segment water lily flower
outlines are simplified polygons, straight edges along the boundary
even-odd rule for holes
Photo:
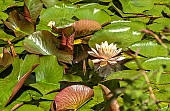
[[[107,41],[104,42],[102,42],[101,45],[97,44],[96,45],[96,49],[92,48],[90,49],[93,51],[88,51],[88,55],[89,54],[94,57],[97,58],[92,60],[92,61],[96,67],[97,70],[101,68],[105,70],[109,70],[111,73],[110,69],[111,71],[111,66],[114,66],[115,65],[120,61],[126,58],[121,55],[119,55],[122,49],[123,48],[117,48],[116,44],[111,43],[110,46]],[[103,74],[106,75],[108,74]]]

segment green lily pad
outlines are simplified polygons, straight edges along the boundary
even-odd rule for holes
[[[35,71],[37,78],[36,76],[36,81],[41,81],[49,83],[59,84],[58,83],[61,79],[63,75],[63,69],[64,71],[63,67],[58,64],[57,57],[53,55],[49,55],[51,56],[44,56],[40,57],[40,64]]]
[[[89,9],[99,9],[103,10],[109,14],[110,15],[116,15],[114,13],[109,10],[108,9],[110,5],[103,5],[98,3],[94,3],[93,1],[93,3],[83,4],[81,4],[80,8]],[[100,1],[101,1],[102,0],[100,0]]]
[[[79,76],[71,74],[65,74],[64,76],[63,74],[62,81],[73,82],[81,82],[82,80],[83,79]]]
[[[48,8],[52,7],[56,5],[62,4],[66,4],[70,2],[67,1],[63,1],[57,0],[47,0],[49,1],[45,0],[42,0],[43,4]]]
[[[148,28],[153,31],[157,32],[161,32],[164,28],[165,27],[169,28],[170,30],[170,19],[166,18],[159,18],[153,21],[155,22],[151,23],[153,24],[147,25],[147,29]]]
[[[40,61],[39,65],[35,71],[34,71],[36,74],[36,83],[32,84],[29,85],[37,89],[45,96],[42,97],[45,98],[49,98],[47,99],[51,98],[51,99],[55,97],[50,95],[44,95],[46,94],[51,91],[56,89],[60,87],[59,81],[62,79],[63,73],[64,70],[62,66],[59,65],[57,60],[56,56],[52,55],[44,56],[40,57]]]
[[[93,87],[94,95],[93,99],[91,100],[80,108],[79,110],[82,111],[84,111],[84,109],[92,109],[97,111],[101,111],[99,110],[102,109],[104,106],[104,99],[103,95],[102,90],[99,85],[97,86],[95,86]]]
[[[94,34],[91,38],[89,42],[89,46],[94,48],[95,46],[95,44],[101,44],[101,42],[106,41],[108,41],[108,43],[114,43],[118,45],[120,47],[125,49],[130,45],[133,43],[141,40],[144,34],[140,32],[141,29],[145,29],[145,25],[141,22],[135,22],[119,20],[120,21],[114,21],[109,25],[105,26],[104,29],[100,30]]]
[[[77,18],[82,19],[94,20],[100,23],[101,24],[105,24],[103,23],[107,22],[111,21],[111,17],[102,9],[94,8],[87,8],[89,9],[85,8],[81,8],[77,10],[74,12],[74,14]]]
[[[169,0],[154,0],[154,3],[158,3],[165,4],[169,4],[170,2]]]
[[[139,69],[139,67],[136,62],[135,60],[132,60],[128,62],[124,64],[124,65],[130,69],[136,70],[134,69]],[[137,58],[138,63],[141,64],[148,58]]]
[[[7,101],[7,100],[10,96],[15,85],[17,84],[18,80],[18,76],[20,69],[20,62],[19,58],[15,58],[13,64],[12,63],[13,68],[12,72],[9,74],[11,75],[9,75],[3,79],[0,79],[0,99],[1,97],[0,105],[0,109],[6,109],[11,110],[11,106],[12,108],[13,107],[13,103],[12,102],[12,106],[10,105],[5,108],[4,106]],[[18,98],[17,99],[21,104],[21,101],[30,101],[32,99],[29,94],[30,93],[25,92],[27,93],[23,93],[23,95],[22,95]],[[18,103],[18,101],[14,101],[14,103]]]
[[[37,26],[37,30],[43,30],[41,29],[45,30],[43,29],[51,30],[51,28],[47,26],[50,21],[54,21],[55,22],[55,26],[60,27],[64,27],[66,25],[70,24],[74,22],[74,20],[70,19],[74,16],[73,13],[76,8],[76,7],[72,5],[68,5],[63,4],[59,5],[56,5],[56,6],[45,9],[43,9],[40,15],[40,21],[38,25]]]
[[[34,54],[30,55],[26,55],[26,56],[21,66],[21,69],[18,75],[18,80],[20,80],[25,74],[27,72],[31,69],[34,64],[39,64],[39,56],[37,55],[32,55]]]
[[[143,1],[139,0],[120,0],[121,3],[123,8],[123,12],[126,13],[142,13],[143,11],[152,9],[154,5],[154,1],[152,0],[141,0]]]
[[[147,70],[158,70],[162,65],[165,69],[165,71],[170,71],[170,58],[168,57],[154,57],[156,58],[151,58],[143,62],[142,67]]]
[[[119,71],[109,75],[106,79],[109,80],[116,79],[120,78],[133,80],[134,79],[140,75],[141,75],[141,71],[131,70],[122,70],[124,71]]]
[[[167,13],[169,14],[170,12],[169,8],[164,5],[156,5],[150,10],[149,10],[144,13],[145,15],[149,15],[156,16],[157,17],[162,16],[162,12]]]
[[[140,51],[138,53],[146,57],[150,57],[163,56],[167,56],[169,52],[168,51],[168,50],[164,48],[164,47],[160,45],[155,42],[143,40],[144,41],[140,41],[135,43],[128,47],[135,52],[138,50]]]

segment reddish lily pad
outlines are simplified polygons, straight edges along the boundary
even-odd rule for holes
[[[41,0],[25,0],[25,9],[26,9],[25,11],[24,9],[25,15],[28,10],[29,12],[29,14],[31,18],[31,22],[37,23],[36,22],[36,21],[38,17],[39,16],[41,11],[43,7],[43,2],[42,4]]]
[[[13,30],[16,36],[18,37],[22,36],[22,37],[29,34],[33,33],[35,31],[35,27],[34,24],[25,19],[24,17],[15,10],[13,11],[9,14],[8,21],[4,21],[4,23],[9,29]]]
[[[80,107],[91,98],[93,97],[94,93],[92,89],[86,86],[82,85],[73,85],[68,87],[67,87],[57,94],[54,100],[54,102],[56,106],[56,111],[66,110],[71,109],[77,110]]]
[[[72,53],[67,50],[60,50],[57,48],[57,44],[59,47],[59,44],[57,40],[54,35],[50,32],[43,30],[44,31],[39,31],[35,32],[27,37],[23,42],[23,44],[26,50],[32,53],[44,55],[56,55],[60,61],[68,63],[71,63],[73,59],[73,57]]]
[[[4,66],[5,67],[6,67],[13,63],[13,58],[9,51],[5,48],[3,48],[3,52],[4,53],[0,54],[0,65]]]
[[[73,26],[75,30],[76,36],[86,35],[98,30],[100,30],[102,27],[97,21],[93,20],[80,20],[75,22],[71,25]]]

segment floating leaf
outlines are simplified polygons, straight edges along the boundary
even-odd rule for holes
[[[135,52],[138,50],[140,51],[138,53],[146,57],[150,57],[163,56],[167,56],[168,54],[168,50],[166,49],[162,46],[156,43],[157,42],[148,41],[142,40],[144,41],[140,41],[135,43],[128,47]]]
[[[57,57],[53,55],[50,55],[46,56],[42,56],[38,59],[40,59],[39,65],[40,64],[34,71],[36,73],[35,77],[36,75],[36,83],[31,84],[29,85],[39,90],[43,95],[44,96],[40,98],[43,98],[48,99],[50,99],[48,98],[53,99],[55,95],[55,93],[51,95],[52,94],[45,95],[49,92],[58,88],[60,88],[59,80],[60,82],[62,79],[64,68],[58,64]]]
[[[142,67],[147,70],[158,70],[162,65],[165,71],[170,71],[170,58],[168,57],[154,57],[156,58],[152,58],[147,60],[143,62]]]
[[[26,50],[32,53],[47,55],[56,55],[60,61],[68,63],[71,63],[73,59],[73,57],[72,53],[66,50],[61,50],[57,49],[57,44],[60,44],[56,42],[58,41],[57,40],[54,35],[50,32],[43,30],[45,31],[39,31],[35,32],[24,39],[23,44]]]
[[[71,74],[66,74],[64,75],[63,76],[62,81],[73,82],[81,82],[82,80],[83,79],[79,76]]]
[[[123,7],[123,12],[126,13],[141,13],[146,10],[149,10],[153,8],[154,4],[153,0],[141,0],[143,1],[139,0],[120,0],[121,3]]]
[[[40,57],[40,63],[39,68],[38,66],[36,70],[35,68],[36,76],[37,76],[36,79],[37,82],[45,82],[53,84],[56,84],[54,85],[58,84],[58,86],[59,86],[58,82],[60,81],[63,75],[63,69],[64,71],[63,67],[58,64],[57,57],[53,55],[48,55],[50,56],[44,56]]]
[[[102,9],[94,8],[88,8],[82,7],[84,8],[81,8],[75,11],[74,14],[78,19],[83,19],[94,20],[101,24],[103,24],[107,22],[111,21],[111,17]]]
[[[76,110],[80,107],[91,98],[93,97],[94,93],[92,89],[86,86],[82,85],[71,85],[73,86],[69,86],[67,87],[57,94],[54,100],[55,105],[56,107],[56,111],[65,110],[72,109]]]
[[[170,29],[170,19],[166,18],[159,18],[155,20],[154,20],[152,24],[147,25],[147,29],[148,28],[153,31],[160,32],[165,28],[163,27],[166,27]]]
[[[41,1],[42,0],[26,0],[24,1],[26,9],[28,9],[31,19],[32,22],[36,23],[36,21],[38,17],[39,16],[41,11],[43,7],[43,5]],[[26,11],[27,12],[25,9],[24,12]]]
[[[85,35],[89,34],[100,29],[101,29],[101,25],[97,22],[93,20],[80,20],[75,22],[71,25],[74,27],[76,36]]]
[[[66,1],[62,1],[56,0],[51,0],[45,1],[47,0],[42,0],[43,4],[48,8],[52,7],[56,5],[56,6],[60,4],[64,4],[65,2],[65,4],[70,2]]]
[[[141,29],[145,29],[145,25],[141,22],[136,22],[120,20],[119,21],[115,21],[111,22],[112,23],[104,27],[105,28],[95,33],[91,38],[89,42],[90,47],[95,47],[95,44],[100,44],[101,42],[108,41],[108,43],[114,43],[119,44],[117,45],[123,48],[125,48],[127,47],[133,43],[141,40],[143,35],[145,35],[140,32]]]
[[[107,78],[107,80],[118,79],[123,78],[121,79],[125,79],[123,80],[128,79],[133,80],[140,75],[142,75],[141,71],[131,70],[122,70],[124,71],[119,71],[109,75]]]
[[[0,65],[4,66],[5,67],[6,67],[12,64],[13,62],[13,58],[9,51],[5,48],[3,48],[3,52],[0,56]]]
[[[142,63],[148,58],[138,58],[137,57],[138,65],[137,62],[134,60],[128,61],[127,63],[123,64],[130,69],[134,69],[132,70],[136,69],[140,69],[139,68],[138,64],[143,64]]]
[[[94,95],[93,99],[91,100],[80,108],[79,110],[82,111],[84,111],[84,109],[89,109],[97,111],[100,111],[104,106],[105,105],[103,96],[102,89],[98,86],[100,85],[96,86],[93,87]]]
[[[143,14],[147,15],[151,15],[157,17],[162,16],[162,12],[166,13],[170,13],[170,11],[168,7],[164,5],[154,5],[154,7],[150,10],[147,11]],[[154,0],[154,1],[155,1],[156,0]]]
[[[10,13],[8,19],[8,21],[4,21],[4,24],[9,28],[14,31],[16,36],[23,36],[33,33],[35,30],[34,24],[33,24],[25,19],[24,17],[15,10],[11,12]]]
[[[37,27],[38,30],[46,29],[50,31],[51,29],[47,26],[50,21],[54,21],[56,26],[60,28],[62,27],[62,28],[66,26],[67,24],[67,26],[75,21],[76,20],[70,19],[74,16],[73,13],[76,8],[74,5],[70,5],[60,4],[59,5],[45,9],[43,9],[40,15],[40,21]]]
[[[18,80],[22,78],[25,74],[27,72],[31,69],[34,64],[39,64],[39,60],[40,62],[39,58],[40,59],[38,55],[37,55],[30,54],[26,55],[23,62],[21,66],[21,69],[20,70],[17,79],[18,77]]]

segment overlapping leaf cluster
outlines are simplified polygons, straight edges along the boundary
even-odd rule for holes
[[[26,0],[22,1],[10,0],[2,0],[0,3],[0,87],[0,109],[5,111],[12,110],[22,111],[29,110],[45,111],[48,110],[57,110],[56,104],[65,110],[70,108],[75,110],[84,111],[93,110],[98,111],[107,110],[117,111],[118,109],[123,110],[168,110],[170,102],[170,83],[169,79],[170,63],[169,49],[170,45],[169,37],[170,31],[170,0],[164,0],[82,0]],[[90,48],[95,48],[95,44],[99,44],[105,41],[116,44],[123,49],[123,55],[127,58],[121,65],[122,70],[117,72],[113,72],[108,77],[104,79],[98,76],[90,62],[87,52]],[[51,21],[55,22],[55,25],[47,26]],[[60,101],[56,98],[67,98],[66,100]],[[71,100],[67,101],[70,93]]]

